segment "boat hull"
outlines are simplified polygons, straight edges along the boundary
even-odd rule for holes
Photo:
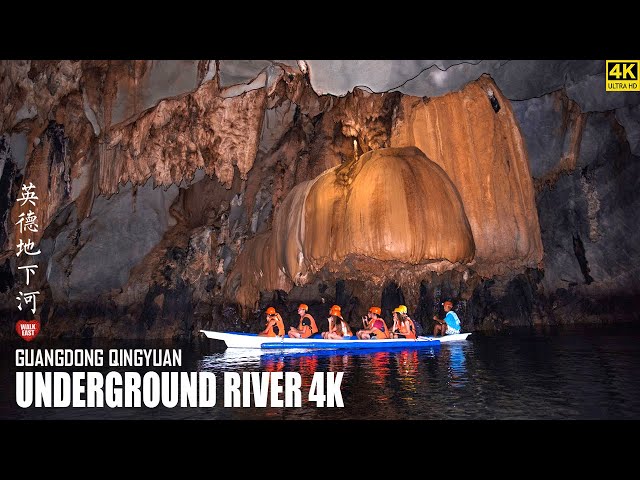
[[[209,338],[224,341],[228,348],[280,349],[374,349],[397,348],[415,348],[430,347],[445,343],[465,340],[472,333],[466,333],[441,337],[431,337],[421,336],[416,339],[385,339],[363,340],[356,339],[328,340],[317,338],[266,337],[253,334],[230,332],[219,332],[204,330],[199,330]]]

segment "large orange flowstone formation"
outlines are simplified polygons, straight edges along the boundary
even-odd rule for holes
[[[543,252],[532,181],[523,140],[509,103],[489,77],[483,77],[458,92],[431,99],[403,96],[393,118],[389,141],[394,148],[375,150],[295,186],[276,210],[271,233],[246,245],[226,287],[226,295],[244,305],[254,305],[260,291],[279,289],[287,291],[295,284],[306,284],[321,270],[335,273],[341,278],[366,279],[380,285],[390,278],[416,280],[430,272],[441,272],[459,267],[469,268],[486,277],[541,264]]]
[[[508,99],[504,97],[490,78],[482,77],[477,81],[469,84],[461,91],[426,100],[404,96],[392,131],[391,146],[417,146],[446,172],[458,189],[470,224],[476,246],[475,271],[488,276],[525,266],[536,267],[542,262],[543,250],[532,182],[524,143]],[[488,95],[493,95],[501,107],[496,113],[491,105]]]
[[[242,304],[251,305],[257,300],[259,290],[290,289],[294,284],[306,284],[311,274],[324,268],[348,278],[366,277],[381,285],[385,278],[399,268],[419,272],[448,270],[458,264],[466,264],[473,259],[475,249],[470,227],[457,190],[445,172],[415,147],[381,149],[366,153],[356,160],[328,170],[314,179],[297,185],[285,199],[276,214],[272,230],[247,243],[227,284],[227,293]]]

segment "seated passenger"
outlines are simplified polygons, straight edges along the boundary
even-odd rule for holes
[[[285,336],[285,329],[283,321],[279,313],[277,313],[274,307],[268,307],[266,311],[266,328],[261,332],[257,335],[262,336],[272,337],[279,336]]]
[[[341,339],[351,337],[352,333],[348,325],[341,316],[341,310],[339,306],[335,305],[330,309],[330,317],[328,318],[329,328],[329,332],[322,332],[322,338],[327,339]]]
[[[416,331],[414,321],[407,315],[407,308],[405,305],[401,305],[393,310],[393,317],[394,321],[392,331],[393,338],[397,338],[416,339]]]
[[[288,332],[288,336],[292,338],[309,338],[314,334],[318,332],[318,328],[314,319],[308,312],[309,307],[305,304],[300,304],[298,308],[298,313],[300,317],[298,328],[292,326]]]
[[[389,338],[389,331],[383,318],[380,317],[381,313],[381,309],[378,307],[371,307],[366,317],[363,317],[363,324],[365,328],[357,332],[356,334],[359,339],[385,339]]]

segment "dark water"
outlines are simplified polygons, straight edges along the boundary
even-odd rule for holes
[[[0,419],[374,419],[439,419],[640,419],[640,331],[637,327],[593,328],[559,332],[526,331],[492,336],[474,334],[465,342],[446,344],[434,349],[385,351],[368,353],[348,352],[318,352],[314,354],[272,353],[260,355],[255,352],[226,348],[217,342],[206,340],[190,344],[142,342],[94,343],[88,344],[40,341],[2,345],[2,372],[0,378]],[[137,408],[21,408],[16,405],[14,348],[181,348],[184,362],[180,370],[214,372],[217,380],[217,403],[215,407]],[[302,406],[298,408],[254,408],[224,407],[222,377],[228,372],[268,371],[299,372],[302,378]],[[345,372],[341,390],[344,408],[319,408],[306,400],[313,372]],[[38,369],[52,371],[62,368],[49,367]],[[155,369],[145,367],[142,372]]]

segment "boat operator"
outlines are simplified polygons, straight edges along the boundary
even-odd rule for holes
[[[432,317],[436,323],[433,335],[437,337],[439,333],[441,336],[448,335],[459,334],[461,330],[461,323],[459,318],[453,310],[453,304],[450,300],[443,303],[444,310],[446,314],[444,319],[441,319],[437,316]]]

